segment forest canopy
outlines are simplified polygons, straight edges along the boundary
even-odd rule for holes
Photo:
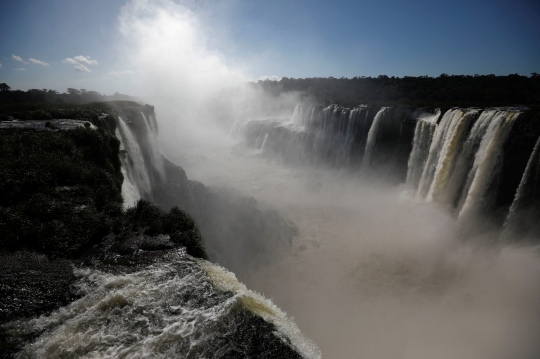
[[[454,75],[442,74],[437,77],[422,76],[414,77],[410,76],[398,77],[382,75],[375,77],[358,76],[351,78],[333,78],[335,77],[297,79],[284,77],[279,81],[261,80],[243,85],[261,89],[268,93],[275,95],[286,92],[299,92],[304,99],[323,104],[338,104],[344,106],[354,106],[362,104],[396,105],[415,106],[437,106],[441,107],[456,106],[468,107],[473,106],[483,107],[488,106],[540,105],[540,74],[532,73],[530,77],[517,74],[511,74],[506,76],[486,75]]]

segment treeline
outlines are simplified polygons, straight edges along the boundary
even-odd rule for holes
[[[272,81],[266,80],[246,85],[262,89],[266,92],[275,95],[286,92],[299,91],[304,98],[323,104],[337,104],[345,106],[353,106],[361,104],[399,105],[408,106],[435,106],[439,107],[456,106],[477,106],[481,107],[490,106],[540,105],[540,74],[532,73],[530,77],[512,74],[506,76],[484,75],[477,75],[471,76],[442,74],[438,77],[421,76],[417,77],[408,76],[400,77],[381,75],[377,77],[329,78],[314,78],[296,79],[284,77],[279,81]]]
[[[123,94],[117,92],[111,95],[107,95],[94,91],[88,91],[85,89],[80,89],[68,88],[66,93],[59,93],[58,91],[49,89],[31,89],[27,91],[16,90],[12,91],[8,85],[3,82],[0,86],[0,104],[5,103],[24,103],[28,102],[53,103],[61,103],[82,104],[94,102],[117,101],[134,101],[133,97]]]

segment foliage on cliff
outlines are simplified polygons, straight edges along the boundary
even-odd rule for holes
[[[119,152],[120,142],[113,136],[118,114],[125,116],[128,120],[133,113],[139,116],[142,110],[153,112],[153,107],[124,101],[83,105],[29,104],[5,104],[0,107],[0,115],[15,114],[17,119],[50,119],[54,117],[84,119],[98,125],[99,131],[84,128],[57,131],[49,126],[46,131],[25,130],[12,128],[0,130],[0,251],[29,250],[65,258],[74,258],[108,248],[119,249],[129,238],[130,247],[135,251],[142,249],[160,249],[186,246],[188,254],[207,259],[200,232],[188,215],[175,207],[168,213],[147,202],[140,201],[135,208],[123,211],[121,191],[123,178],[120,168]],[[133,254],[128,249],[119,254]]]
[[[103,131],[95,131],[81,128],[67,131],[46,131],[40,132],[9,129],[0,131],[0,223],[0,245],[2,249],[14,250],[24,248],[62,256],[72,256],[78,254],[84,249],[97,242],[110,231],[116,218],[122,215],[122,199],[121,194],[122,176],[120,171],[119,150],[119,141]]]
[[[68,103],[77,104],[84,104],[94,102],[117,101],[132,101],[135,99],[130,96],[118,93],[114,93],[113,95],[107,95],[94,91],[88,91],[85,89],[80,89],[68,88],[65,93],[59,93],[58,91],[49,89],[31,89],[27,91],[13,90],[6,84],[0,84],[0,103],[4,102],[17,103],[55,103],[64,104]],[[6,87],[3,91],[1,85],[5,85]]]

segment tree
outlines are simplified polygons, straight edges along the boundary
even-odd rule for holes
[[[73,88],[68,88],[67,91],[69,95],[79,95],[82,93],[78,90]]]
[[[11,88],[5,83],[0,83],[0,91],[10,91]]]

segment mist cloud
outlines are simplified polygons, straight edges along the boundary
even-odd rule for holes
[[[118,76],[125,75],[134,74],[134,71],[130,70],[123,70],[119,71],[110,71],[108,74],[108,75],[113,76]]]
[[[239,71],[227,65],[220,53],[211,49],[208,45],[200,24],[195,14],[186,7],[168,0],[153,1],[141,0],[133,0],[123,7],[119,20],[119,29],[123,37],[125,47],[122,51],[127,55],[128,64],[138,75],[138,85],[140,92],[152,96],[182,97],[189,100],[185,103],[194,101],[198,102],[212,91],[244,81],[246,77]]]
[[[259,80],[266,81],[264,80],[275,81],[280,81],[282,77],[274,75],[270,76],[264,75],[260,77]]]

